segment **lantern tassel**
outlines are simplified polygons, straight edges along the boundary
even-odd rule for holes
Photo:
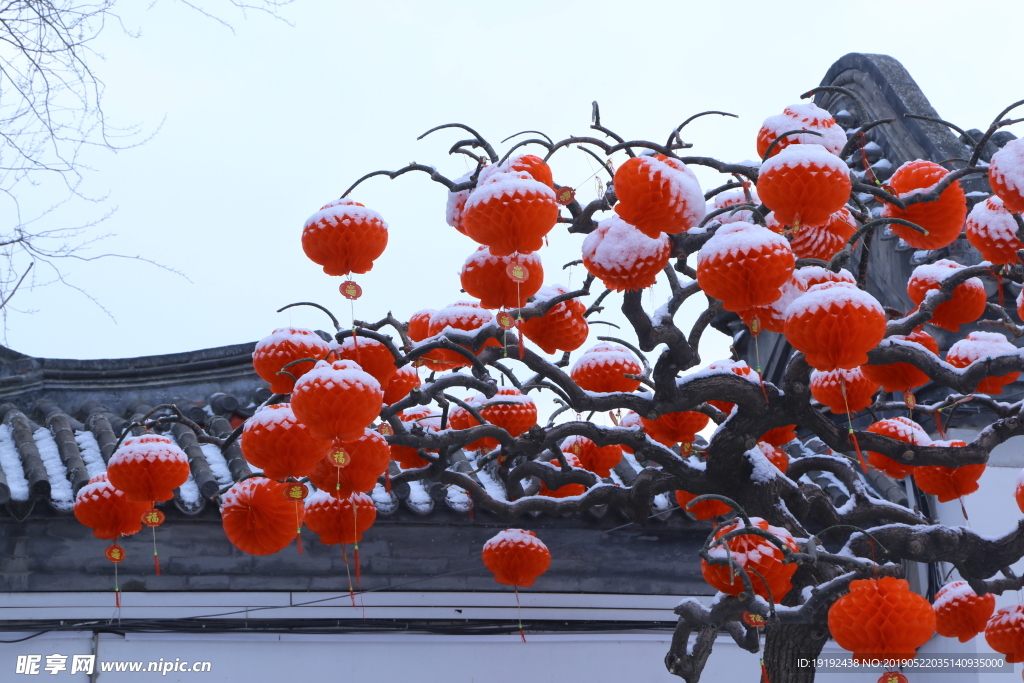
[[[1003,280],[1001,273],[1002,269],[1001,267],[994,272],[997,285],[998,301],[999,307],[1003,309],[1004,305]]]
[[[351,579],[351,575],[347,553],[344,544],[341,545],[343,560],[345,565],[349,591],[353,608],[356,608],[356,603],[353,585]]]
[[[860,465],[865,473],[869,470],[865,461],[853,428],[851,411],[848,406],[846,385],[844,376],[840,374],[840,382],[841,394],[844,400],[844,405],[848,419],[848,433],[850,440],[854,446]]]
[[[762,683],[770,683],[770,682],[767,670],[763,658],[760,662]]]
[[[523,334],[521,329],[521,325],[523,320],[520,316],[517,322],[518,348],[519,360],[523,360],[525,354],[525,350]]]
[[[115,605],[117,609],[121,609],[121,594],[119,586],[118,575],[118,570],[117,563],[114,563],[115,571],[115,584],[114,588],[115,598]]]
[[[849,437],[854,446],[860,464],[865,474],[868,470],[868,467],[865,461],[856,436],[852,428],[849,428]]]
[[[390,465],[385,471],[385,482],[384,486],[386,493],[390,494],[392,490],[391,484],[390,469]]]
[[[160,577],[161,574],[161,568],[158,555],[156,541],[156,526],[152,527],[153,537],[153,551],[155,570],[155,574]]]
[[[354,559],[356,574],[356,581],[357,585],[361,585],[361,572],[360,568],[359,547],[357,542],[354,546]]]
[[[940,414],[941,410],[936,410],[933,414],[937,430],[939,434],[941,439],[945,440],[946,438],[941,420]]]
[[[518,617],[518,627],[522,642],[526,643],[527,641],[525,633],[523,626],[521,612],[521,604],[520,599],[518,593],[518,586],[513,583],[517,605]]]
[[[297,546],[298,554],[304,554],[302,543],[301,530],[301,524],[299,520],[299,514],[298,501],[295,501],[295,509],[296,517],[297,533],[296,537],[297,541]]]

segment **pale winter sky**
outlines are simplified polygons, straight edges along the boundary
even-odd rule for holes
[[[352,314],[332,279],[304,257],[298,240],[304,220],[367,171],[420,161],[456,178],[467,170],[464,158],[446,156],[459,133],[445,130],[417,143],[416,136],[437,124],[458,121],[474,126],[500,149],[500,139],[523,129],[541,129],[556,138],[589,132],[591,100],[599,100],[604,123],[627,138],[663,140],[680,121],[701,110],[719,109],[739,114],[739,120],[708,117],[691,124],[684,135],[697,153],[734,161],[752,158],[758,125],[817,84],[832,63],[847,52],[884,52],[901,60],[940,114],[966,128],[984,127],[1002,107],[1024,96],[1018,34],[1023,12],[1020,2],[903,2],[829,6],[821,2],[520,1],[515,3],[297,0],[280,12],[290,25],[253,12],[244,20],[223,0],[210,0],[206,6],[232,21],[235,33],[174,1],[124,10],[124,23],[138,38],[111,27],[94,47],[106,57],[95,68],[107,85],[104,106],[114,124],[137,125],[152,137],[132,150],[90,153],[85,191],[108,199],[51,215],[47,227],[87,222],[117,208],[95,231],[114,234],[96,250],[143,255],[182,272],[187,279],[145,264],[114,260],[66,265],[67,279],[100,301],[117,322],[76,291],[57,285],[17,294],[9,318],[5,344],[32,356],[77,358],[122,357],[177,352],[255,340],[284,324],[326,328],[328,320],[316,311],[274,312],[283,304],[306,299],[328,305],[347,324]],[[438,308],[460,299],[457,270],[476,245],[444,224],[445,189],[418,173],[394,181],[372,179],[351,196],[381,213],[390,225],[390,245],[371,273],[356,278],[366,293],[355,305],[355,317],[374,320],[390,310],[402,318],[423,307]],[[578,257],[581,238],[556,229],[542,255],[549,283],[580,284],[584,271],[561,272],[561,265]],[[562,151],[552,160],[556,182],[576,186],[583,201],[594,195],[593,164],[579,151]],[[727,356],[725,339],[709,334],[704,362]],[[24,207],[47,205],[64,197],[45,185]],[[665,293],[657,288],[645,302],[660,303]],[[702,173],[705,190],[718,179]]]

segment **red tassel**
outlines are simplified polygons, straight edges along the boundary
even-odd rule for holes
[[[766,403],[770,403],[767,394],[763,380],[763,378],[760,367],[758,367],[757,372],[759,380],[759,384],[766,402]]]
[[[390,470],[389,468],[385,470],[385,486],[384,486],[386,493],[390,494],[392,490],[391,485]]]
[[[299,519],[299,502],[295,500],[295,506],[297,529],[297,546],[298,554],[304,554],[303,550],[301,534],[301,523]],[[339,478],[340,476],[340,468],[339,470]]]
[[[868,467],[865,461],[857,439],[853,430],[851,428],[849,431],[849,437],[855,448],[858,459],[863,470],[866,472],[868,471]]]
[[[356,574],[356,581],[357,585],[361,585],[361,575],[359,553],[359,547],[357,542],[354,546],[354,559]]]
[[[760,660],[761,671],[762,677],[762,683],[770,683],[767,670],[763,660]]]
[[[518,343],[519,355],[519,359],[522,361],[525,355],[525,350],[523,334],[521,329],[517,324]],[[520,321],[521,324],[521,318]]]
[[[940,411],[937,410],[933,413],[937,431],[943,441],[946,438],[940,416]]]
[[[161,568],[157,552],[154,549],[154,554],[155,574],[160,577],[161,574]]]
[[[121,609],[121,593],[118,587],[115,586],[115,604],[116,608]]]
[[[1004,307],[1004,303],[1003,282],[1001,274],[1001,268],[995,271],[995,276],[997,283],[998,303],[1000,308]]]
[[[304,554],[301,535],[301,529],[297,534],[297,544],[298,554]]]

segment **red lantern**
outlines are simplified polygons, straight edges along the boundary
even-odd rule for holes
[[[785,336],[792,346],[805,354],[808,364],[820,371],[857,367],[867,362],[867,352],[876,347],[886,333],[886,317],[882,307],[874,297],[853,285],[843,282],[833,282],[813,286],[789,306],[786,313]]]
[[[785,108],[783,113],[767,118],[763,123],[757,135],[757,150],[759,158],[764,158],[769,146],[782,134],[793,131],[808,130],[821,135],[805,133],[789,135],[781,139],[772,150],[772,157],[790,145],[799,144],[820,145],[834,155],[838,155],[846,145],[847,136],[829,112],[811,103],[798,103]]]
[[[460,273],[461,284],[466,293],[481,300],[480,307],[488,309],[511,308],[520,308],[526,305],[526,300],[536,294],[543,284],[544,271],[539,254],[499,256],[492,255],[486,246],[481,246],[466,261]],[[517,281],[510,277],[507,269],[514,264],[522,265],[527,276],[525,280]]]
[[[440,416],[427,408],[423,407],[400,412],[398,416],[401,421],[418,425],[428,432],[437,432],[440,427]],[[427,466],[428,461],[419,456],[417,448],[392,444],[390,448],[391,458],[405,469]]]
[[[797,425],[784,425],[770,430],[762,435],[758,441],[764,442],[776,447],[781,447],[793,441],[796,437],[795,429]]]
[[[856,285],[856,280],[850,272],[844,269],[834,272],[828,269],[817,266],[805,266],[794,271],[793,278],[799,282],[801,287],[805,291],[816,285],[823,284],[830,282],[842,282]]]
[[[553,490],[548,488],[547,484],[541,482],[541,488],[537,495],[555,498],[563,498],[585,494],[586,488],[583,484],[570,483],[559,487]],[[582,465],[579,459],[571,453],[563,453],[564,458],[570,467],[582,469]],[[553,460],[545,464],[551,467],[560,469],[560,465],[557,460]]]
[[[384,343],[366,337],[350,336],[333,349],[334,359],[354,361],[363,370],[374,377],[380,385],[382,390],[386,390],[392,378],[398,369],[395,364],[395,357]]]
[[[989,180],[993,191],[1003,202],[1007,210],[1019,214],[1024,213],[1024,143],[1019,139],[1010,141],[994,154],[991,158],[988,171]]]
[[[424,309],[412,315],[409,320],[407,333],[411,341],[418,342],[425,339],[429,336],[429,328],[430,320],[436,311],[432,309]]]
[[[861,370],[867,378],[881,385],[883,390],[887,392],[906,392],[925,384],[931,380],[926,374],[911,363],[900,362],[891,364],[879,365],[861,365]],[[937,357],[938,351],[938,345],[935,339],[919,327],[910,335],[894,335],[887,338],[886,342],[899,340],[918,343]]]
[[[857,412],[870,406],[873,398],[880,388],[878,383],[866,377],[860,367],[851,369],[840,369],[823,372],[813,370],[811,374],[810,389],[813,397],[837,415]]]
[[[317,438],[349,441],[362,437],[363,431],[379,414],[383,405],[383,394],[377,380],[352,361],[340,360],[329,364],[322,360],[297,382],[293,391],[291,406],[297,419],[308,426],[312,435]]]
[[[287,499],[284,494],[286,485],[266,478],[254,477],[234,484],[222,497],[221,508],[222,523],[229,541],[241,551],[251,555],[268,555],[278,552],[288,546],[297,535],[302,522],[303,510],[301,506]]]
[[[421,381],[416,367],[412,365],[406,365],[396,370],[383,395],[383,400],[385,404],[390,405],[394,404],[408,396],[413,389],[421,386]]]
[[[731,506],[716,500],[707,500],[699,502],[687,508],[687,505],[697,496],[682,490],[678,490],[674,493],[678,506],[687,511],[698,520],[707,520],[727,514],[732,510]]]
[[[154,434],[127,437],[110,459],[107,466],[107,477],[112,486],[124,492],[127,500],[135,502],[160,502],[172,499],[175,490],[187,481],[190,471],[188,457],[170,438]]]
[[[701,248],[698,255],[697,276],[698,283],[707,296],[721,300],[724,308],[730,311],[741,311],[753,307],[771,304],[781,296],[781,287],[790,279],[795,263],[792,251],[786,239],[764,228],[747,223],[739,222],[722,226]]]
[[[629,410],[620,420],[618,426],[624,428],[641,427],[640,432],[644,434],[654,441],[670,448],[678,443],[670,437],[672,436],[660,433],[648,433],[643,424],[643,419],[635,412]],[[635,450],[622,444],[621,448],[626,453],[633,454]]]
[[[635,227],[650,238],[658,238],[660,233],[681,233],[699,224],[706,212],[706,205],[701,188],[694,174],[681,161],[660,155],[629,158],[617,169],[614,178],[614,188],[618,203],[614,206],[615,211],[627,223]]]
[[[877,421],[869,426],[866,431],[889,437],[909,444],[925,446],[932,443],[931,439],[925,430],[915,422],[903,416]],[[874,467],[895,479],[903,479],[913,471],[914,467],[900,463],[880,453],[869,451],[869,463]]]
[[[994,610],[996,602],[994,594],[988,593],[983,596],[978,596],[965,581],[956,581],[941,588],[936,595],[933,606],[936,616],[936,631],[944,637],[956,637],[963,643],[973,638],[984,630]]]
[[[977,278],[971,278],[952,289],[952,298],[935,307],[930,322],[945,329],[955,332],[959,330],[960,325],[974,322],[984,313],[987,302],[987,296],[983,283]],[[913,303],[920,305],[929,291],[939,289],[946,278],[965,267],[946,258],[933,263],[919,266],[914,270],[908,282],[907,293]]]
[[[484,167],[480,172],[478,178],[478,185],[482,184],[498,173],[522,172],[526,173],[533,179],[554,190],[553,176],[550,167],[540,158],[531,154],[527,154],[509,158],[499,164],[492,164]]]
[[[474,397],[468,402],[478,409],[482,417],[489,423],[504,429],[513,437],[519,436],[537,424],[537,406],[531,397],[522,394],[516,387],[502,387],[492,399],[485,399],[481,397]],[[452,427],[458,429],[465,429],[481,424],[467,411],[461,409],[453,412],[449,419]],[[468,450],[489,450],[498,446],[498,441],[488,436],[465,446]]]
[[[254,369],[259,376],[270,384],[270,390],[277,394],[290,394],[297,379],[313,368],[316,360],[325,359],[331,350],[329,344],[312,331],[298,328],[279,328],[256,344],[253,354]],[[285,368],[288,364],[302,359],[314,359],[307,362],[300,362]],[[287,374],[279,374],[283,369]]]
[[[873,659],[913,659],[917,649],[931,638],[935,630],[935,613],[926,599],[910,591],[908,581],[891,577],[856,580],[850,583],[850,592],[837,600],[829,610],[828,619],[829,630],[839,646],[852,652],[855,663]]]
[[[985,464],[972,464],[955,468],[939,466],[918,466],[914,468],[913,473],[918,487],[926,493],[937,496],[939,502],[948,502],[977,491],[979,487],[978,481],[985,470]],[[930,445],[939,446],[963,447],[967,444],[962,441],[935,441]]]
[[[742,189],[727,191],[715,195],[711,209],[716,210],[742,204],[752,204],[756,206],[760,203],[756,193],[756,189],[752,186],[746,189],[750,194],[750,199],[748,200],[746,192]],[[719,215],[713,219],[723,224],[743,221],[744,222],[753,223],[753,212],[744,209],[733,213],[727,212]]]
[[[638,290],[653,286],[657,276],[668,264],[671,248],[668,236],[660,231],[654,239],[616,216],[600,221],[597,229],[586,237],[582,246],[583,263],[587,270],[599,278],[606,287],[614,291]]]
[[[795,563],[783,564],[785,554],[775,545],[763,537],[748,533],[742,533],[721,544],[713,545],[708,553],[713,559],[731,557],[733,561],[747,572],[755,593],[778,604],[792,588],[791,579],[797,568]],[[745,584],[729,564],[708,564],[706,560],[701,560],[701,570],[705,581],[721,592],[735,596],[745,591]],[[751,516],[750,521],[756,527],[774,535],[794,552],[798,552],[798,546],[790,533],[785,529],[772,526],[765,520]],[[719,529],[714,535],[717,539],[746,525],[742,521],[736,521]]]
[[[591,471],[603,478],[610,477],[610,470],[619,464],[622,459],[622,448],[618,445],[614,444],[602,447],[598,447],[595,442],[582,436],[574,435],[565,440],[561,447],[562,451],[577,456],[583,468]]]
[[[374,488],[378,480],[385,472],[391,460],[391,450],[384,436],[371,429],[365,429],[362,437],[354,441],[335,443],[329,453],[317,463],[309,477],[310,481],[318,488],[337,498],[344,498],[356,492],[369,492]]]
[[[456,430],[465,430],[480,424],[468,411],[458,406],[449,413],[449,427]],[[472,442],[468,443],[461,448],[466,451],[478,451],[484,449],[489,449],[495,447],[498,442],[494,439],[485,437]],[[475,408],[479,408],[479,397],[474,396],[469,398],[466,402]]]
[[[482,559],[485,566],[495,575],[495,579],[499,584],[526,587],[532,586],[538,577],[547,571],[550,564],[551,555],[546,545],[537,538],[535,533],[519,529],[508,529],[498,533],[484,544],[482,552]]]
[[[988,644],[992,649],[1006,655],[1007,663],[1015,663],[1024,661],[1024,605],[1018,604],[997,610],[989,620],[985,628],[985,638]]]
[[[641,421],[647,434],[659,442],[684,443],[692,443],[695,439],[698,432],[706,427],[710,420],[708,416],[696,411],[681,411],[661,415],[655,420],[650,420],[641,416]]]
[[[363,493],[353,493],[339,499],[322,490],[314,493],[307,498],[305,504],[305,522],[310,529],[319,536],[321,543],[328,545],[357,543],[362,540],[362,536],[374,523],[377,511],[370,496]]]
[[[966,338],[954,343],[947,353],[946,360],[950,365],[959,368],[963,368],[978,360],[983,360],[1002,355],[1011,355],[1017,353],[1019,349],[1000,334],[991,332],[970,332]],[[997,395],[1001,393],[1004,386],[1016,381],[1020,372],[1011,372],[1005,375],[985,378],[978,385],[975,392]]]
[[[1015,491],[1015,499],[1020,510],[1024,513],[1024,469],[1022,469],[1018,476]]]
[[[643,369],[627,349],[618,345],[607,343],[600,343],[585,352],[572,367],[570,376],[583,390],[603,393],[620,392],[634,392],[639,386],[641,381],[624,376],[628,375],[640,375]]]
[[[708,367],[708,371],[729,371],[754,383],[760,383],[759,375],[744,361],[720,360],[711,363]],[[708,404],[720,410],[727,415],[731,413],[734,403],[715,400],[709,400]]]
[[[909,679],[901,673],[894,671],[890,671],[882,674],[882,676],[878,679],[877,683],[909,683]]]
[[[758,191],[761,199],[776,215],[776,219],[782,224],[793,227],[814,226],[826,224],[833,214],[843,208],[849,199],[852,186],[849,169],[845,162],[819,145],[788,145],[761,165],[758,183]]]
[[[79,490],[74,503],[74,515],[79,522],[92,529],[95,537],[105,540],[115,540],[122,536],[127,536],[139,532],[142,525],[141,516],[151,505],[147,502],[133,502],[128,500],[123,491],[116,488],[108,481],[107,475],[103,473],[91,478],[87,484]]]
[[[790,234],[790,240],[791,248],[797,258],[819,259],[824,261],[828,261],[845,246],[847,242],[855,233],[858,226],[845,206],[832,214],[827,222],[820,226],[804,226]]]
[[[967,213],[966,197],[959,181],[955,181],[944,190],[936,201],[913,204],[903,211],[890,204],[884,205],[882,216],[904,219],[916,224],[928,231],[927,236],[907,226],[894,224],[888,227],[909,245],[917,249],[934,250],[950,245],[961,233]],[[940,165],[930,161],[916,160],[904,164],[893,174],[888,183],[895,195],[901,199],[907,199],[938,184],[950,172]]]
[[[755,450],[765,457],[774,467],[784,474],[788,471],[789,459],[787,454],[772,444],[764,441],[759,441]],[[758,478],[758,466],[755,460],[755,478]],[[775,473],[765,472],[763,474],[770,479]]]
[[[467,198],[472,190],[467,189],[454,192],[448,191],[446,206],[446,222],[461,233],[466,235],[464,226],[462,224],[462,216]],[[470,180],[473,176],[473,172],[468,172],[454,181],[455,183],[460,184]]]
[[[986,201],[976,204],[968,215],[965,227],[965,234],[968,242],[981,252],[983,258],[993,263],[1011,265],[1021,261],[1016,251],[1024,249],[1024,244],[1017,237],[1017,225],[1011,213],[1007,211],[1002,200],[997,196],[991,196]]]
[[[551,188],[533,179],[529,173],[522,171],[505,173],[496,173],[479,183],[467,199],[462,216],[462,222],[467,235],[475,241],[489,247],[492,254],[500,257],[515,253],[528,254],[542,248],[544,236],[555,226],[559,208]]]
[[[494,314],[471,302],[458,302],[436,312],[431,316],[428,336],[433,337],[443,332],[447,327],[457,331],[474,332],[494,322]],[[468,366],[471,362],[461,354],[455,351],[444,349],[435,349],[422,356],[429,370],[439,371]],[[490,338],[482,346],[501,346],[497,340]]]
[[[379,214],[350,199],[339,199],[326,205],[306,221],[302,236],[302,248],[309,259],[323,267],[325,274],[343,276],[352,273],[365,273],[372,269],[374,260],[382,254],[388,242],[388,227]]]
[[[524,336],[539,346],[545,353],[552,354],[558,351],[574,351],[584,344],[589,334],[589,326],[584,317],[586,306],[575,298],[559,303],[552,307],[542,316],[527,319],[520,323],[520,328]],[[570,291],[561,285],[542,287],[537,294],[537,300],[546,300]]]
[[[297,419],[289,402],[265,406],[246,421],[241,437],[240,445],[244,457],[252,465],[262,470],[265,476],[271,479],[300,478],[309,475],[332,446],[329,440],[314,437],[308,426]]]

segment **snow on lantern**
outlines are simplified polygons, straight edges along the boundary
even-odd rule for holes
[[[787,146],[777,154],[762,163],[757,186],[760,198],[775,214],[778,223],[796,228],[827,224],[834,213],[841,210],[849,199],[852,186],[849,169],[845,162],[819,145],[798,144]]]
[[[587,307],[575,297],[561,302],[551,307],[544,315],[526,319],[520,325],[520,329],[525,337],[541,348],[545,353],[552,354],[558,351],[574,351],[584,344],[589,334],[589,326],[584,316]],[[560,284],[542,287],[537,293],[537,300],[547,300],[570,291]]]
[[[379,414],[383,404],[383,394],[377,380],[352,361],[341,360],[331,363],[319,361],[314,368],[300,378],[293,389],[291,406],[297,419],[308,426],[312,435],[317,438],[350,441],[361,437],[364,430]]]
[[[681,233],[699,224],[705,215],[706,205],[702,191],[695,175],[680,160],[660,155],[633,157],[627,160],[616,170],[613,181],[617,202],[613,210],[627,223],[635,227],[650,238],[658,238],[660,233]]]
[[[721,300],[724,308],[730,311],[741,311],[757,306],[765,306],[780,298],[782,286],[789,280],[794,269],[795,261],[790,245],[786,239],[765,228],[744,222],[735,222],[721,227],[699,250],[697,265],[697,280],[702,290],[710,297]]]
[[[494,575],[496,582],[503,585],[512,585],[518,587],[528,587],[533,585],[537,578],[547,571],[550,565],[551,555],[547,547],[533,532],[520,529],[508,529],[500,532],[485,543],[482,550],[482,559],[484,564]]]
[[[786,311],[785,336],[793,347],[804,354],[809,365],[820,371],[857,367],[867,362],[867,353],[883,339],[886,329],[886,317],[883,308],[873,296],[851,284],[844,282],[829,282],[812,287],[793,302]]]
[[[735,565],[747,573],[755,594],[778,604],[792,588],[791,579],[797,568],[795,563],[784,563],[785,554],[778,546],[762,536],[750,533],[740,533],[727,540],[712,545],[707,554],[713,559],[730,559]],[[702,558],[701,569],[704,580],[717,590],[735,597],[745,590],[745,584],[731,564],[710,564]],[[772,526],[765,520],[751,516],[750,521],[753,526],[771,534],[792,551],[797,553],[798,547],[790,532],[782,528]],[[720,528],[715,534],[716,540],[730,533],[746,527],[742,519]]]
[[[127,500],[135,502],[158,502],[170,500],[174,494],[174,490],[186,482],[190,471],[189,462],[185,453],[169,438],[154,434],[127,437],[110,459],[107,466],[107,477],[112,486],[124,492]]]
[[[308,258],[322,267],[326,275],[343,276],[353,273],[366,273],[372,269],[373,261],[383,253],[388,241],[388,226],[378,213],[352,200],[343,198],[328,203],[306,221],[302,235],[302,248]]]
[[[983,284],[979,278],[971,278],[953,288],[951,298],[935,307],[930,320],[932,324],[954,332],[958,331],[961,325],[974,322],[984,313],[987,302],[987,295]],[[923,302],[929,291],[938,290],[946,278],[965,268],[961,264],[943,258],[934,263],[921,265],[915,268],[907,284],[907,294],[914,304],[919,305]]]
[[[570,373],[573,380],[584,390],[603,393],[618,392],[633,392],[639,387],[640,381],[625,376],[630,375],[639,376],[642,372],[642,367],[625,347],[609,343],[599,343],[584,353],[573,366]]]
[[[847,137],[841,126],[837,124],[829,112],[811,103],[798,103],[786,107],[782,114],[769,117],[763,123],[758,133],[756,140],[758,156],[764,158],[770,145],[782,134],[793,131],[807,130],[812,132],[789,135],[781,139],[772,150],[772,157],[790,145],[798,144],[817,145],[821,146],[834,155],[838,155],[846,145]]]
[[[494,256],[486,246],[480,246],[465,262],[460,273],[460,280],[462,287],[469,295],[480,299],[480,306],[487,309],[518,308],[525,306],[528,298],[534,296],[543,284],[544,272],[541,260],[538,254]],[[521,276],[513,278],[509,269],[516,266],[520,267]]]
[[[542,248],[545,235],[554,227],[558,217],[558,207],[553,190],[543,183],[536,180],[527,171],[513,171],[506,173],[496,173],[479,182],[466,201],[462,215],[462,224],[467,235],[475,241],[490,248],[491,253],[498,257],[513,254],[529,254]]]
[[[286,485],[264,477],[254,477],[234,484],[221,498],[221,514],[223,527],[230,542],[241,551],[251,555],[268,555],[278,552],[288,546],[297,535],[302,522],[303,508],[285,496]]]
[[[976,204],[968,215],[964,231],[968,242],[981,252],[983,258],[995,264],[1013,265],[1021,261],[1016,251],[1024,249],[1024,244],[1017,237],[1018,226],[1012,214],[1005,208],[1003,200],[997,196],[992,196]]]
[[[245,424],[240,440],[240,447],[247,462],[263,471],[264,475],[271,479],[300,478],[309,475],[331,447],[331,440],[314,437],[308,426],[297,419],[290,403],[282,403],[265,406],[257,411]]]
[[[329,344],[313,331],[299,328],[278,328],[257,343],[253,353],[253,365],[256,372],[262,379],[270,384],[270,390],[277,394],[290,394],[297,379],[312,369],[317,360],[325,359],[331,351]],[[304,359],[310,359],[305,362],[296,362]]]
[[[965,581],[956,581],[942,587],[938,592],[932,605],[936,615],[936,631],[943,637],[957,638],[961,643],[966,642],[985,630],[987,624],[994,611],[996,602],[993,594],[989,593],[983,596],[978,596]]]
[[[880,388],[878,383],[866,377],[861,368],[839,369],[829,371],[812,371],[810,385],[811,394],[817,401],[826,406],[836,415],[858,412],[870,406],[873,398]]]
[[[966,196],[958,180],[954,181],[940,195],[936,201],[916,203],[902,210],[891,204],[886,204],[882,211],[882,216],[906,220],[926,229],[926,235],[908,226],[897,224],[889,225],[891,231],[915,249],[932,250],[939,249],[952,243],[961,233],[967,213]],[[931,161],[915,160],[904,164],[893,174],[888,183],[894,195],[903,200],[925,191],[929,191],[941,181],[950,171]]]
[[[946,357],[947,363],[958,368],[964,368],[979,360],[986,360],[998,356],[1016,354],[1020,350],[999,333],[977,331],[969,333],[965,339],[960,340],[951,346]],[[987,377],[978,384],[976,392],[997,395],[1001,393],[1004,386],[1016,381],[1020,373],[1015,371],[999,376]]]
[[[600,222],[596,230],[587,235],[582,246],[583,263],[587,270],[601,280],[605,287],[614,291],[638,290],[653,286],[658,274],[663,271],[669,260],[671,246],[667,235],[659,232],[653,239],[616,215]]]
[[[1010,141],[999,150],[992,155],[988,170],[988,176],[993,192],[1002,200],[1006,210],[1019,214],[1024,213],[1024,140],[1017,139]]]

